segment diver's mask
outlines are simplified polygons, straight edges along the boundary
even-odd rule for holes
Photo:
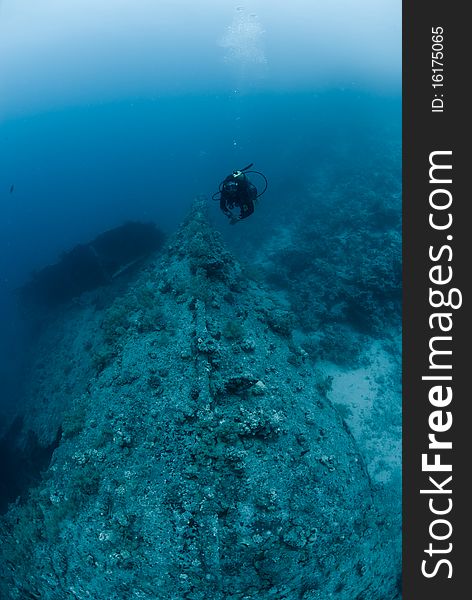
[[[236,193],[238,188],[238,184],[234,181],[229,181],[224,184],[224,190],[228,193],[232,195]]]

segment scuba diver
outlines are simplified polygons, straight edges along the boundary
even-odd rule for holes
[[[219,201],[221,210],[229,219],[230,224],[234,224],[251,215],[254,211],[256,199],[266,191],[268,182],[265,176],[261,172],[248,170],[253,166],[253,162],[243,169],[234,171],[229,175],[220,183],[218,192],[213,195],[213,199]],[[262,176],[265,182],[265,186],[262,192],[258,194],[257,189],[249,180],[246,175],[247,172],[252,173],[256,173]],[[231,210],[235,208],[239,208],[239,215],[235,215]],[[219,194],[219,198],[215,197]]]

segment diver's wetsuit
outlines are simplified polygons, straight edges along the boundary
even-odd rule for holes
[[[251,215],[254,211],[254,203],[257,196],[257,188],[249,181],[244,174],[236,178],[231,173],[223,182],[221,190],[220,203],[220,208],[228,217],[232,217],[231,209],[237,206],[241,209],[239,218],[243,219]],[[228,191],[231,186],[235,187],[235,191]],[[226,184],[230,184],[228,187]]]

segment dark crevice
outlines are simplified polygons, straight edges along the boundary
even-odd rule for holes
[[[22,503],[27,496],[29,490],[40,482],[42,473],[48,468],[53,452],[58,447],[61,434],[60,430],[53,443],[46,447],[39,444],[37,436],[34,432],[29,431],[26,436],[26,442],[24,442],[25,436],[23,432],[23,418],[17,417],[10,427],[7,433],[0,440],[0,514],[7,512],[9,504],[18,500]]]

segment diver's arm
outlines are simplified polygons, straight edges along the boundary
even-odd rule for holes
[[[254,211],[254,204],[252,200],[248,199],[241,204],[240,213],[240,217],[238,218],[242,219],[246,218],[251,215]]]
[[[220,208],[226,216],[230,217],[231,215],[231,213],[227,206],[227,204],[226,197],[221,192],[220,199]]]
[[[255,200],[257,196],[257,189],[250,182],[246,182],[247,184],[244,190],[243,199],[240,204],[240,219],[244,219],[253,214],[255,205]]]

